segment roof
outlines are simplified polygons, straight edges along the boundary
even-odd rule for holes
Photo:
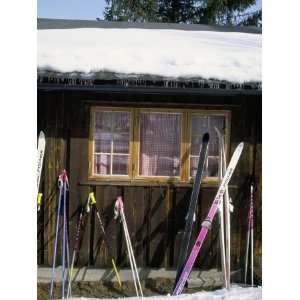
[[[141,86],[146,87],[155,86],[173,88],[256,89],[261,89],[261,29],[250,27],[227,27],[190,24],[140,23],[72,20],[38,19],[38,84],[52,84],[70,86],[89,86],[113,84],[126,87],[131,86]]]
[[[125,28],[150,29],[182,30],[189,31],[204,31],[227,32],[237,32],[258,34],[262,34],[261,28],[252,26],[217,26],[198,24],[189,24],[167,23],[142,23],[106,21],[82,20],[60,19],[38,18],[37,21],[37,30],[50,29],[57,29],[92,28],[112,28],[127,29]]]

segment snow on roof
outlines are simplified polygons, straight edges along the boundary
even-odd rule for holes
[[[124,29],[108,28],[78,28],[76,29],[50,29],[38,30],[38,69],[64,73],[77,72],[92,75],[98,72],[113,72],[123,74],[134,74],[163,76],[169,78],[197,78],[223,80],[240,83],[247,82],[261,82],[261,34],[256,34],[237,32],[195,31],[128,28]]]

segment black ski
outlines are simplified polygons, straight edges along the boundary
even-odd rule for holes
[[[181,242],[180,252],[177,267],[176,274],[175,287],[177,283],[182,271],[185,262],[187,257],[190,239],[192,230],[193,222],[193,217],[195,213],[198,198],[200,189],[201,182],[202,180],[205,167],[205,163],[207,159],[208,146],[209,142],[209,134],[205,133],[202,139],[202,143],[200,151],[197,171],[194,183],[190,201],[188,211],[185,220],[185,226],[184,231],[183,238]]]

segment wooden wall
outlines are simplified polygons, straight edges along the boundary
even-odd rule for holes
[[[94,191],[97,201],[97,205],[103,216],[105,226],[113,252],[119,266],[130,266],[127,259],[125,241],[120,223],[113,219],[113,208],[115,199],[119,194],[124,197],[126,218],[138,266],[143,267],[176,267],[185,216],[192,187],[191,185],[176,186],[172,185],[150,186],[146,183],[138,186],[98,184],[88,181],[88,146],[89,110],[92,105],[106,105],[145,107],[170,107],[226,109],[231,111],[230,153],[240,141],[245,141],[245,149],[230,184],[230,192],[235,208],[232,217],[232,262],[234,268],[241,267],[244,259],[249,193],[249,176],[254,170],[258,187],[256,198],[255,250],[257,255],[261,255],[261,96],[255,96],[175,95],[127,94],[106,94],[102,93],[45,91],[39,90],[38,95],[38,130],[44,130],[47,137],[45,161],[41,185],[44,196],[43,206],[38,216],[38,265],[52,265],[57,184],[57,176],[64,167],[69,171],[70,188],[68,213],[69,219],[70,245],[72,250],[80,210],[90,191]],[[94,209],[85,219],[78,258],[76,262],[78,266],[92,266],[101,267],[110,266],[108,254],[103,241]],[[197,260],[197,266],[206,269],[220,266],[220,257],[218,247],[218,224],[216,219]],[[197,209],[197,218],[194,236],[199,229],[203,219],[206,215],[216,191],[216,187],[202,186]]]

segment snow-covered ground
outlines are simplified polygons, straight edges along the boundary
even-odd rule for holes
[[[262,291],[261,287],[253,287],[255,288],[247,287],[243,287],[233,286],[228,292],[226,289],[222,289],[209,292],[200,292],[192,294],[183,294],[179,296],[174,297],[166,296],[160,296],[144,297],[145,299],[158,300],[168,300],[172,299],[181,300],[262,300]],[[72,298],[72,300],[96,300],[100,298],[86,298],[80,297],[82,298]],[[136,297],[130,297],[128,298],[118,298],[120,299],[133,300],[137,300],[142,298]]]
[[[262,34],[230,32],[198,31],[170,30],[146,29],[115,29],[93,28],[80,28],[76,29],[60,29],[38,30],[38,70],[48,70],[60,72],[77,72],[92,75],[98,72],[107,71],[123,74],[146,74],[174,78],[182,77],[186,78],[199,77],[206,79],[215,79],[241,83],[252,81],[261,81],[261,52]]]

